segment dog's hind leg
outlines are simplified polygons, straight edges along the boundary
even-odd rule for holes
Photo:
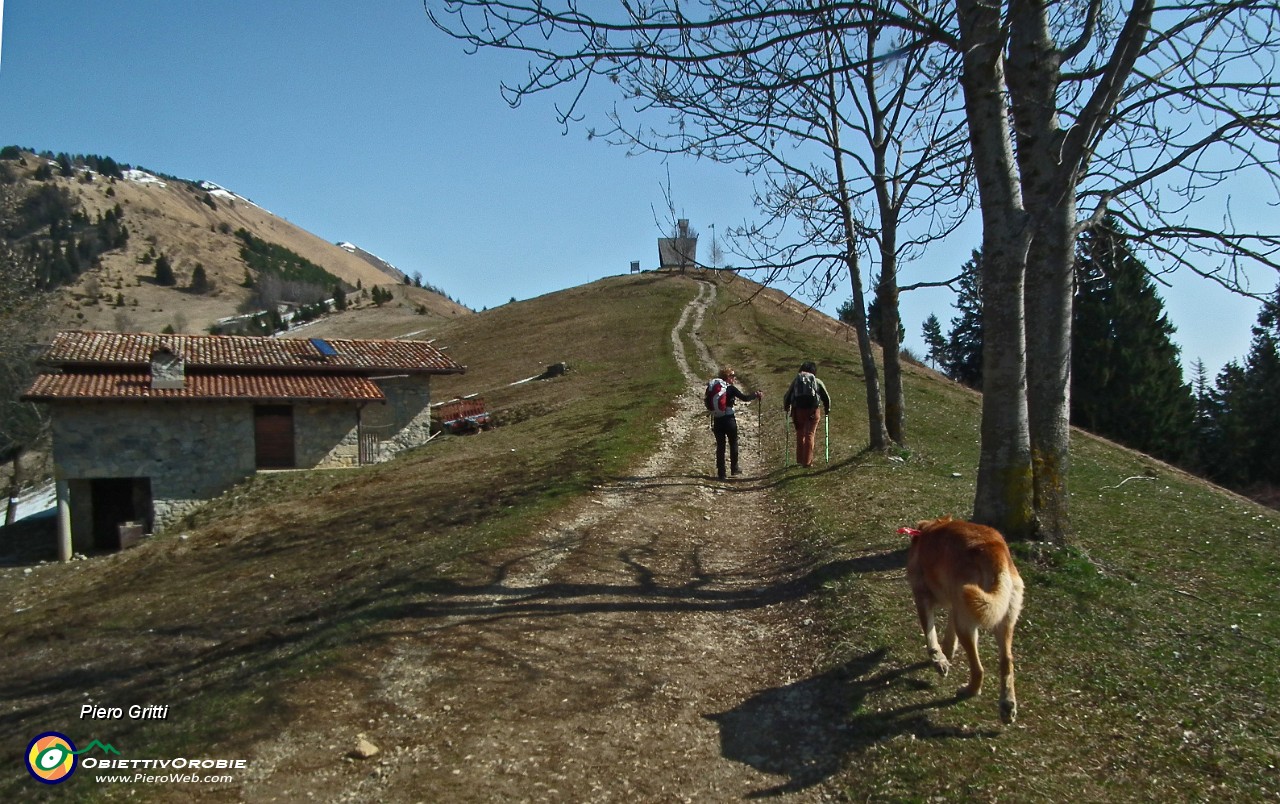
[[[964,622],[955,625],[957,638],[967,657],[970,671],[970,676],[968,685],[957,692],[958,696],[975,696],[979,694],[983,683],[984,671],[979,658],[977,643],[978,630],[975,624]]]
[[[918,617],[926,639],[927,652],[930,661],[941,676],[945,677],[950,669],[949,657],[944,652],[938,641],[934,611],[934,604],[932,598],[927,593],[921,594],[917,593],[915,599]]]
[[[999,645],[1000,653],[1001,695],[1000,700],[1000,719],[1006,724],[1011,724],[1016,720],[1017,712],[1012,645],[1015,620],[1011,617],[1007,617],[996,626],[995,633]]]
[[[955,627],[955,617],[949,614],[946,629],[941,644],[941,649],[944,655],[949,659],[954,659],[957,643],[957,637]]]

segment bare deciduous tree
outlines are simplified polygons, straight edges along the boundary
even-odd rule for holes
[[[1015,0],[994,4],[958,0],[959,48],[966,55],[962,74],[984,219],[984,442],[974,516],[1019,537],[1065,538],[1070,528],[1068,512],[1070,345],[1076,236],[1113,213],[1156,253],[1239,291],[1243,259],[1276,267],[1280,238],[1238,225],[1204,201],[1246,171],[1276,200],[1280,106],[1275,60],[1280,50],[1280,10],[1272,4],[1228,2],[1156,8],[1154,1],[1043,3]]]
[[[948,147],[952,92],[961,92],[974,182],[981,201],[984,394],[981,454],[973,516],[1016,538],[1064,539],[1071,528],[1068,513],[1070,349],[1075,240],[1111,213],[1166,265],[1191,269],[1233,290],[1248,292],[1241,273],[1246,261],[1280,269],[1280,235],[1261,230],[1270,223],[1240,220],[1228,206],[1228,187],[1248,175],[1254,202],[1276,202],[1280,184],[1280,6],[1241,0],[1156,7],[1154,0],[966,0],[932,3],[821,0],[783,7],[736,0],[597,5],[585,13],[575,1],[445,0],[427,12],[438,26],[472,46],[513,49],[532,57],[523,82],[503,88],[512,103],[541,90],[569,87],[570,102],[557,110],[564,126],[581,118],[579,106],[595,78],[619,85],[641,115],[656,108],[670,112],[667,130],[638,129],[615,115],[611,135],[647,149],[677,151],[739,164],[757,176],[761,219],[737,232],[760,263],[805,280],[818,295],[831,288],[836,264],[850,275],[857,319],[866,312],[857,266],[860,242],[878,234],[882,302],[893,302],[895,225],[905,223],[889,198],[860,207],[848,165],[868,152],[872,190],[932,187],[947,200],[960,161]],[[889,74],[899,58],[918,58],[922,83]],[[869,152],[848,147],[845,131],[861,132],[871,146]],[[896,343],[897,315],[887,315],[884,343]],[[927,220],[933,199],[908,193]],[[899,161],[876,160],[876,148],[887,142]],[[918,173],[892,171],[889,165],[918,164]],[[861,320],[859,349],[870,354]],[[929,236],[948,227],[922,226]]]
[[[439,14],[427,8],[437,25],[473,46],[522,50],[534,59],[525,82],[505,88],[512,104],[533,92],[572,85],[577,93],[560,114],[562,124],[577,119],[577,102],[592,78],[601,77],[616,85],[627,102],[615,107],[603,137],[636,150],[686,154],[730,164],[755,178],[758,219],[729,229],[734,252],[746,256],[765,284],[788,285],[816,302],[835,290],[847,275],[853,298],[853,320],[865,376],[871,447],[878,449],[906,439],[899,358],[898,264],[919,255],[925,243],[949,233],[962,217],[967,191],[962,117],[938,76],[954,73],[953,55],[929,50],[931,31],[909,25],[910,10],[893,19],[876,4],[820,3],[774,12],[753,2],[726,1],[699,5],[697,20],[675,3],[580,12],[575,4],[445,3]],[[860,261],[868,258],[881,277],[876,290],[885,311],[883,333],[869,334]],[[884,405],[871,341],[885,347]],[[665,124],[653,125],[653,112],[665,113]]]

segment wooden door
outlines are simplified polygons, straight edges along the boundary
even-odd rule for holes
[[[293,408],[286,405],[255,406],[255,446],[256,468],[263,469],[295,468]]]

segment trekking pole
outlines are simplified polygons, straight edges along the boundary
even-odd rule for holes
[[[829,464],[830,443],[829,438],[829,412],[823,417],[824,423],[824,434],[825,438],[824,457],[824,463]]]
[[[784,409],[783,414],[783,434],[782,439],[784,446],[784,469],[790,466],[789,434],[787,420],[787,413]]]

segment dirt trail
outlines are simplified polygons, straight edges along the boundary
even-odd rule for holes
[[[713,360],[697,334],[715,288],[705,283],[672,332],[672,346],[688,385],[665,428],[661,448],[630,477],[598,489],[561,523],[504,556],[498,580],[423,599],[374,669],[373,700],[341,707],[361,717],[325,734],[281,735],[279,754],[256,759],[250,790],[283,800],[311,796],[322,800],[480,802],[515,801],[729,801],[772,794],[796,801],[824,800],[821,782],[836,769],[840,702],[814,670],[814,621],[806,600],[813,585],[787,569],[787,547],[773,520],[752,407],[740,412],[744,476],[729,483],[714,481],[714,448],[700,394]],[[318,766],[304,761],[301,744],[323,749],[353,745],[358,731],[381,748],[377,757]],[[698,366],[690,367],[681,333],[695,345]]]

